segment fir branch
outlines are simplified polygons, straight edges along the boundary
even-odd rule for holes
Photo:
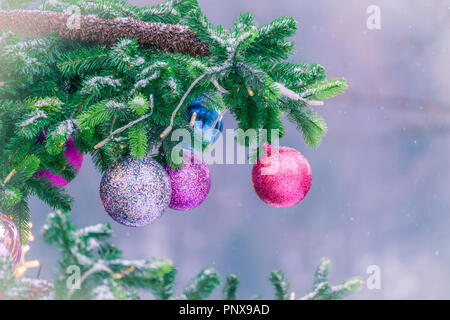
[[[112,67],[112,63],[109,57],[107,48],[101,47],[94,47],[92,48],[77,48],[76,50],[65,53],[60,57],[60,61],[58,64],[58,68],[62,73],[65,77],[70,78],[79,75],[89,74],[96,71],[104,69],[108,69]]]
[[[353,293],[361,289],[364,283],[362,279],[358,277],[352,278],[341,283],[341,284],[334,286],[330,284],[327,280],[331,263],[328,259],[323,258],[320,263],[317,267],[315,272],[313,284],[313,291],[301,298],[301,300],[332,300],[343,299]]]
[[[62,188],[52,186],[52,184],[43,178],[33,177],[26,182],[31,191],[51,207],[57,209],[68,211],[72,210],[73,200]]]
[[[343,92],[347,89],[347,85],[346,80],[342,78],[343,79],[333,79],[328,81],[322,82],[317,83],[308,87],[308,89],[302,92],[301,96],[312,99],[323,100],[328,99],[334,97]]]
[[[68,19],[72,16],[68,13],[64,13],[45,11],[9,10],[11,11],[0,10],[0,30],[11,30],[33,36],[46,36],[50,34],[56,34],[69,40],[108,45],[112,45],[122,38],[135,38],[143,48],[150,49],[155,49],[173,52],[188,54],[192,56],[206,56],[209,52],[209,46],[199,41],[197,37],[188,29],[180,25],[169,25],[158,23],[150,23],[129,18],[119,18],[111,20],[103,19],[93,16],[80,16],[80,28],[68,29]]]
[[[33,154],[26,157],[21,161],[17,167],[17,169],[24,180],[28,180],[29,179],[38,171],[41,161],[38,156],[37,156]]]
[[[30,221],[30,211],[27,199],[23,199],[8,211],[12,214],[14,222],[19,231],[21,242],[22,244],[26,244],[29,240],[31,233],[29,221]]]
[[[210,268],[205,268],[186,286],[180,299],[195,300],[203,300],[209,297],[216,287],[220,285],[220,277],[214,269]]]
[[[280,270],[276,270],[271,273],[270,278],[269,278],[275,290],[275,295],[277,300],[288,300],[289,298],[289,293],[290,285],[285,277],[284,273]]]
[[[118,129],[114,131],[105,139],[96,145],[95,145],[94,149],[96,150],[101,148],[116,135],[130,128],[136,124],[148,118],[152,115],[153,107],[153,100],[151,100],[151,107],[150,105],[151,112],[142,116],[138,119],[137,119]]]
[[[287,88],[283,85],[280,83],[275,83],[276,87],[280,90],[280,92],[284,97],[297,101],[302,101],[311,106],[321,106],[325,104],[321,101],[307,100],[301,97],[300,95],[293,91]]]
[[[240,282],[237,276],[233,274],[227,276],[226,282],[224,286],[222,296],[223,294],[223,300],[236,300],[236,296],[238,287],[240,283]]]
[[[52,297],[59,299],[140,299],[136,289],[141,289],[151,291],[156,299],[170,300],[173,296],[176,269],[170,260],[159,258],[148,260],[131,260],[123,259],[121,251],[109,242],[112,235],[111,227],[107,224],[100,224],[83,228],[78,228],[72,224],[69,213],[57,210],[49,215],[43,229],[43,236],[45,241],[61,250],[61,257],[59,261],[60,273],[54,284],[48,282],[31,280],[33,287],[25,286],[30,280],[23,281],[14,277],[11,265],[0,263],[0,293],[6,299]],[[344,298],[360,289],[362,285],[362,280],[358,278],[353,278],[343,282],[339,285],[333,286],[327,281],[330,265],[329,259],[322,259],[315,272],[312,292],[306,295],[301,299],[340,299]],[[213,268],[205,268],[193,279],[186,286],[181,295],[175,298],[180,299],[198,300],[207,299],[220,284],[220,277]],[[286,300],[296,298],[294,293],[289,294],[289,284],[283,272],[276,270],[270,274],[270,280],[275,289],[277,299]],[[223,300],[235,300],[239,281],[237,275],[228,275],[223,290]],[[79,266],[81,273],[81,278],[77,286],[71,288],[67,286],[67,267]],[[252,299],[262,299],[259,295]]]
[[[147,135],[145,127],[141,125],[137,125],[133,127],[131,127],[128,131],[129,143],[131,151],[131,153],[135,158],[140,159],[147,155],[148,149]]]
[[[96,264],[82,275],[79,281],[79,286],[83,285],[86,280],[92,275],[99,272],[106,272],[110,274],[113,274],[112,270],[110,269],[101,262]],[[69,290],[68,295],[69,300],[77,289],[76,285]]]
[[[57,155],[62,152],[67,141],[72,135],[76,129],[76,125],[74,119],[70,119],[62,122],[52,131],[50,133],[47,137],[45,145],[47,152],[51,155]]]
[[[292,101],[285,103],[283,109],[287,111],[288,119],[292,122],[297,125],[297,127],[302,133],[306,143],[310,146],[314,148],[319,146],[321,142],[322,138],[326,133],[328,129],[325,120],[318,115],[317,113],[305,106],[305,104],[301,101],[297,102]]]
[[[133,261],[118,261],[123,266],[131,265],[134,269],[133,271],[121,278],[121,280],[125,285],[130,287],[150,290],[157,299],[164,300],[168,300],[173,296],[174,284],[175,278],[177,271],[170,260],[159,258],[155,258],[145,262]],[[114,264],[117,262],[113,261],[109,264]]]

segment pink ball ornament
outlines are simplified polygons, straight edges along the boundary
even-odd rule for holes
[[[83,160],[83,156],[74,143],[72,138],[69,138],[66,143],[66,147],[65,156],[67,159],[67,164],[72,166],[76,168],[75,176],[78,174],[82,166]],[[47,169],[38,171],[35,175],[38,177],[44,177],[48,181],[55,187],[65,187],[71,181],[67,181],[60,175],[52,173],[50,170]]]
[[[169,207],[174,210],[185,211],[191,210],[199,206],[207,197],[209,193],[211,185],[211,178],[209,170],[206,164],[200,160],[191,151],[184,150],[183,159],[183,165],[180,169],[174,170],[167,164],[164,166],[170,178],[172,187],[172,193]]]
[[[252,184],[258,196],[266,203],[271,206],[279,208],[286,208],[296,205],[304,199],[309,191],[312,184],[312,171],[308,161],[301,153],[291,148],[285,147],[274,147],[268,144],[264,146],[266,152],[259,158],[252,171]]]
[[[9,257],[13,263],[14,267],[18,264],[21,258],[22,251],[20,238],[18,230],[13,221],[9,217],[4,214],[0,213],[0,259],[3,259]]]

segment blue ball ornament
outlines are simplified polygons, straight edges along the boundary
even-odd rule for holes
[[[210,130],[211,127],[215,122],[219,115],[217,112],[210,110],[203,106],[199,100],[197,100],[190,106],[188,110],[189,114],[189,121],[193,118],[195,112],[195,121],[193,124],[194,133],[202,135],[203,146],[209,146],[215,143],[220,135],[223,131],[223,119],[220,119],[217,123],[214,128]]]

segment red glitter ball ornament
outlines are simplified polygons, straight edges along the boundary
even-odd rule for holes
[[[312,184],[312,171],[309,162],[301,153],[294,149],[286,147],[275,147],[268,144],[264,146],[265,152],[254,166],[252,172],[252,184],[258,196],[266,203],[271,206],[279,208],[286,208],[296,205],[304,199],[309,191]]]

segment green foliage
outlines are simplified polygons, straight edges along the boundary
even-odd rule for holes
[[[32,0],[2,0],[0,3],[1,10],[2,9],[26,9],[29,4]]]
[[[214,269],[210,268],[206,268],[201,270],[199,274],[194,278],[191,281],[185,288],[182,294],[179,299],[196,300],[204,300],[208,298],[212,293],[221,283],[220,277]]]
[[[324,136],[328,129],[325,120],[321,117],[314,111],[301,102],[290,102],[286,105],[286,109],[287,115],[289,120],[296,124],[297,128],[301,131],[306,143],[312,147],[316,147],[320,145],[322,137]]]
[[[52,284],[46,282],[46,287],[53,290],[32,290],[30,284],[42,286],[41,280],[17,279],[13,274],[13,270],[10,262],[0,260],[0,297],[7,299],[49,298],[62,299],[78,299],[119,300],[140,299],[139,291],[147,291],[152,293],[154,298],[163,300],[174,299],[202,300],[210,298],[215,289],[221,284],[220,275],[212,268],[204,268],[187,284],[179,296],[175,296],[175,284],[177,271],[170,260],[159,258],[147,260],[128,260],[122,258],[122,252],[111,243],[112,229],[109,224],[101,224],[81,228],[74,226],[68,213],[57,210],[48,216],[42,232],[45,241],[60,250],[61,254],[59,261],[59,273]],[[314,275],[313,291],[301,299],[342,299],[362,288],[362,280],[358,278],[353,278],[333,287],[327,280],[331,261],[323,258]],[[291,298],[290,285],[283,272],[279,270],[274,270],[269,277],[275,291],[275,298],[279,300],[287,300]],[[236,300],[240,281],[236,275],[229,275],[226,279],[222,292],[224,300]],[[71,280],[77,270],[79,271],[79,283]],[[252,299],[262,299],[259,295]]]
[[[226,282],[223,289],[223,300],[236,300],[237,290],[240,283],[239,279],[236,275],[232,274],[227,276]]]
[[[131,109],[136,115],[141,116],[148,112],[149,108],[149,102],[147,98],[141,94],[137,94],[129,103],[129,105]]]
[[[5,191],[5,195],[3,201],[4,201],[6,206],[11,207],[19,203],[23,196],[21,191],[19,189],[15,188],[10,188]]]
[[[80,47],[75,50],[62,53],[57,66],[63,76],[67,78],[75,78],[81,75],[89,74],[96,71],[99,71],[114,67],[108,54],[109,50],[104,47]]]
[[[280,270],[276,270],[271,273],[271,274],[269,279],[273,286],[275,290],[275,295],[277,300],[287,300],[289,299],[289,295],[290,285],[285,278],[285,277],[284,273]]]
[[[92,130],[98,125],[106,121],[110,120],[113,114],[113,110],[106,106],[106,101],[101,102],[103,103],[99,103],[92,106],[85,112],[78,116],[76,120],[77,124],[81,130]]]
[[[306,90],[302,94],[303,97],[315,99],[319,100],[323,100],[328,99],[334,97],[343,92],[347,89],[347,84],[345,79],[333,79],[333,80],[322,82],[317,83],[311,86]]]
[[[64,147],[67,141],[72,135],[75,131],[75,125],[74,120],[70,119],[62,122],[52,131],[47,136],[45,145],[47,152],[51,155],[57,155],[63,152],[65,148]]]
[[[147,150],[148,146],[147,139],[147,135],[145,127],[140,124],[137,125],[128,129],[129,145],[130,145],[131,153],[135,158],[142,158],[147,155]]]
[[[338,285],[334,286],[330,284],[327,280],[331,264],[330,260],[324,258],[322,259],[315,272],[312,292],[304,296],[301,300],[334,300],[343,299],[347,297],[353,293],[361,289],[364,283],[362,279],[358,277],[355,277],[345,281]]]
[[[151,291],[155,298],[162,300],[168,300],[174,295],[174,282],[177,271],[170,260],[160,258],[156,258],[151,260],[150,259],[149,268],[141,270],[136,270],[131,274],[126,276],[122,279],[125,283],[129,283],[133,282],[137,288],[148,289]]]
[[[28,180],[28,186],[31,192],[36,195],[42,200],[47,203],[50,207],[55,208],[61,208],[64,210],[71,210],[73,202],[71,197],[67,194],[65,190],[59,187],[55,187],[49,182],[43,178],[39,178],[35,177]]]

